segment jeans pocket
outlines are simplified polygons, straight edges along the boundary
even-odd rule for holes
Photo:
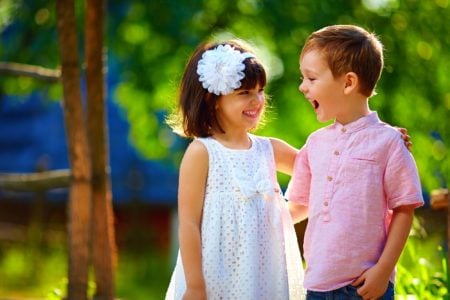
[[[362,299],[362,297],[358,295],[357,290],[358,287],[352,286],[353,285],[349,285],[345,287],[346,296],[347,298],[345,299],[354,300],[358,300]],[[343,297],[342,299],[344,299]]]
[[[394,290],[394,285],[389,281],[388,287],[385,293],[381,299],[384,300],[394,300],[395,291]]]

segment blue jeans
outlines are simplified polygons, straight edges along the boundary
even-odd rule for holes
[[[363,298],[357,294],[357,287],[351,286],[350,284],[339,289],[331,291],[325,292],[307,291],[307,300],[360,300]],[[380,299],[385,300],[394,300],[394,286],[390,281],[388,287],[385,293]]]

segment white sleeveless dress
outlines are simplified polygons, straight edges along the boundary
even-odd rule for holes
[[[213,138],[198,138],[206,146],[209,157],[209,168],[204,203],[201,232],[202,248],[202,266],[208,300],[223,299],[257,300],[270,299],[304,299],[303,282],[303,269],[295,232],[286,202],[281,196],[276,177],[276,170],[272,146],[269,139],[249,134],[252,144],[250,149],[242,150],[228,149]],[[166,300],[181,299],[185,291],[186,285],[181,257],[178,253],[177,262],[166,295]]]

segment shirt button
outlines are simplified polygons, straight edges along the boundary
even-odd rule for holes
[[[327,176],[327,180],[330,181],[332,181],[333,178],[331,176]]]
[[[340,155],[340,152],[337,150],[335,150],[334,153],[334,155]]]
[[[328,202],[325,201],[323,204],[324,206],[328,206]]]
[[[343,127],[342,129],[341,127],[341,132],[344,133],[348,130],[347,129]]]

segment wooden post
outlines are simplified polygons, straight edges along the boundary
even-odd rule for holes
[[[436,189],[431,191],[431,201],[430,199],[432,209],[447,209],[447,249],[450,249],[450,216],[449,201],[450,201],[448,189],[440,188],[441,189]],[[450,258],[448,255],[447,258],[447,273],[450,272]],[[448,273],[447,276],[449,276]],[[450,288],[450,286],[447,287]]]
[[[109,157],[105,108],[106,104],[104,72],[105,68],[103,59],[106,54],[103,49],[104,31],[105,0],[86,0],[86,18],[85,35],[87,94],[88,137],[91,154],[92,168],[93,217],[92,224],[93,262],[96,285],[95,299],[114,299],[114,286],[116,251],[113,218],[111,187],[109,173]]]
[[[91,166],[88,148],[85,121],[83,117],[78,49],[74,0],[56,0],[57,23],[60,51],[63,92],[64,97],[63,101],[66,131],[72,175],[69,197],[68,225],[69,243],[68,290],[68,300],[80,300],[87,299],[88,268],[89,256],[89,233],[91,217]]]

